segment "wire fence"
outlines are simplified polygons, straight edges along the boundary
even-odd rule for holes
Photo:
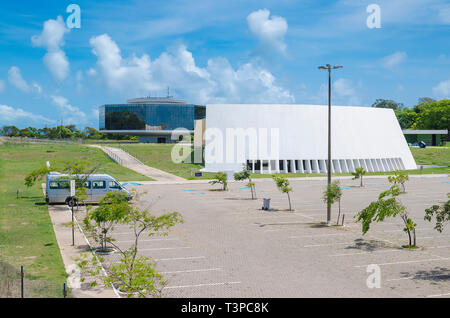
[[[26,274],[26,268],[23,266],[19,269],[10,264],[0,260],[0,298],[65,298],[70,296],[65,282],[58,284],[54,282],[43,279],[40,279],[30,274]]]

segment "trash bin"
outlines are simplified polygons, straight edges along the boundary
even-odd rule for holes
[[[270,200],[272,199],[268,198],[264,198],[263,201],[263,205],[262,210],[269,210],[270,208]]]

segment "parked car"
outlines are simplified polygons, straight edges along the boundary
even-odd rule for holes
[[[128,200],[132,199],[131,193],[121,185],[121,184],[108,174],[93,174],[88,176],[83,186],[86,188],[86,196],[87,194],[86,203],[98,203],[108,192],[115,191],[121,191],[125,193]],[[72,202],[72,199],[70,195],[70,180],[74,178],[69,175],[56,172],[52,172],[46,176],[46,202],[50,204],[57,203],[65,203],[71,206]],[[85,175],[79,175],[78,177],[83,179]]]

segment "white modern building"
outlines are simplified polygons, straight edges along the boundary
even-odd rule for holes
[[[206,106],[205,158],[205,171],[215,172],[220,171],[240,171],[245,164],[249,170],[258,173],[294,172],[299,173],[327,173],[327,159],[328,107],[319,105],[229,104],[213,104]],[[418,169],[393,110],[368,107],[332,106],[332,172],[352,172],[358,167],[362,167],[368,172]]]

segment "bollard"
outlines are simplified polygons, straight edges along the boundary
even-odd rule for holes
[[[24,298],[24,275],[23,264],[21,267],[21,298]]]
[[[63,298],[66,298],[67,296],[66,283],[64,283],[63,286]]]

